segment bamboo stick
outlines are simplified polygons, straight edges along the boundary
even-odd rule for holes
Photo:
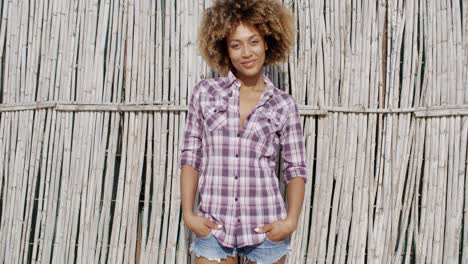
[[[407,133],[401,137],[399,133],[399,138],[404,139],[400,141],[403,149],[401,158],[398,162],[404,166],[399,167],[398,176],[399,181],[398,184],[398,194],[395,208],[397,208],[397,217],[395,217],[394,223],[401,222],[400,232],[395,232],[397,237],[395,247],[397,248],[395,254],[395,260],[401,262],[404,255],[403,249],[405,240],[408,236],[408,231],[411,238],[412,232],[407,229],[412,227],[411,226],[409,217],[413,199],[415,195],[414,190],[415,180],[414,169],[414,163],[412,163],[411,155],[416,143],[414,139],[415,128],[414,123],[410,123],[410,117],[401,116],[402,124],[400,123],[403,127],[402,132]],[[410,249],[408,245],[406,247],[407,257],[409,254]]]
[[[1,145],[0,160],[0,173],[2,181],[3,186],[9,186],[9,177],[6,177],[5,170],[8,166],[8,157],[7,147],[9,140],[9,134],[6,127],[10,128],[9,121],[11,114],[2,114],[2,122],[0,128],[0,141]],[[7,220],[10,216],[9,211],[10,208],[6,206],[3,206],[3,204],[8,204],[8,196],[9,190],[7,187],[2,193],[2,218],[0,222],[0,253],[3,257],[6,253],[6,242],[7,232],[4,231],[6,227]]]
[[[83,262],[87,261],[86,257],[92,254],[89,251],[92,245],[87,246],[91,230],[91,212],[93,205],[89,200],[93,195],[95,176],[92,172],[93,160],[94,154],[92,150],[95,143],[92,136],[95,134],[97,117],[96,113],[83,113],[81,116],[89,122],[83,122],[83,127],[85,131],[84,137],[80,140],[84,139],[84,143],[81,148],[83,164],[78,173],[82,181],[80,185],[81,194],[79,200],[80,215],[77,219],[78,224],[77,255],[76,257],[78,262]],[[97,29],[95,25],[97,24],[97,11],[98,7],[96,1],[90,1],[85,3],[83,15],[83,38],[81,43],[86,46],[81,54],[80,61],[85,65],[94,65],[94,67],[86,67],[78,74],[83,78],[89,80],[89,85],[84,88],[81,95],[83,100],[90,101],[98,101],[99,97],[96,91],[96,81],[93,74],[96,70],[95,66],[97,63],[95,59],[96,47],[97,42],[96,37]]]
[[[329,263],[333,262],[334,257],[335,253],[335,242],[338,231],[335,230],[338,223],[338,204],[339,204],[342,185],[343,165],[343,156],[338,154],[334,169],[333,174],[335,181],[335,186],[333,192],[333,198],[331,212],[331,216],[329,231],[329,237],[327,245],[327,257],[326,262]],[[335,134],[337,145],[336,143],[337,149],[334,151],[337,153],[343,153],[346,139],[345,137],[340,137],[338,133]],[[337,114],[336,118],[338,121],[338,127],[337,131],[345,131],[346,127],[347,116],[344,116],[340,114]]]
[[[88,206],[87,217],[89,228],[83,237],[83,243],[89,245],[87,248],[88,252],[85,256],[86,262],[93,262],[101,252],[102,246],[98,243],[99,239],[100,220],[99,222],[101,208],[100,201],[104,195],[102,193],[102,187],[106,181],[104,177],[105,175],[104,171],[106,155],[106,146],[108,143],[108,134],[109,136],[108,127],[110,126],[109,113],[95,113],[95,129],[93,141],[92,156],[92,161],[90,169],[89,191],[86,202]],[[97,91],[95,97],[96,101],[110,101],[111,88],[105,83],[109,81],[104,79],[104,72],[100,65],[104,65],[105,57],[104,51],[106,33],[107,29],[104,28],[104,24],[109,24],[110,1],[101,1],[98,9],[97,36],[102,36],[101,38],[95,39],[96,47],[94,55],[95,63],[95,68],[91,74],[96,87],[102,87],[101,91]],[[106,78],[109,79],[109,73],[106,73]],[[98,5],[95,1],[94,6]]]
[[[180,42],[182,46],[180,53],[180,59],[181,63],[179,67],[181,68],[180,72],[182,76],[180,80],[181,84],[179,90],[180,94],[178,103],[181,104],[186,103],[186,99],[188,94],[189,84],[191,85],[194,81],[192,77],[191,62],[196,60],[192,54],[194,55],[192,41],[196,39],[195,35],[190,33],[189,27],[185,27],[181,26],[180,31],[182,32]],[[188,254],[187,250],[188,246],[186,242],[184,228],[179,228],[184,226],[182,219],[182,215],[180,215],[178,219],[174,220],[179,223],[179,227],[175,232],[178,234],[175,240],[178,245],[175,254],[176,254],[175,259],[185,263],[189,262],[187,258]],[[196,23],[194,19],[194,3],[190,1],[183,1],[181,4],[181,11],[182,15],[180,19],[180,25],[192,24]],[[184,124],[187,116],[183,113],[180,113],[179,118],[179,137],[177,142],[182,142],[183,138]],[[180,206],[180,193],[176,190],[180,188],[180,180],[177,175],[181,175],[179,170],[175,170],[174,173],[176,182],[174,183],[173,188],[176,188],[174,193],[177,197],[178,206]],[[179,155],[176,154],[177,158],[175,160],[175,167],[178,167],[179,161]],[[174,146],[178,147],[178,143]],[[179,153],[178,149],[175,153]]]
[[[113,207],[112,196],[112,192],[114,184],[113,175],[113,171],[109,168],[114,168],[117,156],[117,144],[118,136],[121,132],[119,128],[120,118],[120,114],[110,113],[110,130],[108,148],[106,149],[107,155],[105,165],[108,169],[104,175],[104,188],[102,198],[102,205],[101,209],[102,215],[99,219],[97,225],[97,249],[94,254],[94,262],[101,262],[105,261],[107,257],[109,236],[107,235],[107,231],[110,230],[109,221],[111,218],[111,212]],[[115,60],[115,65],[119,65],[122,61],[123,53],[121,48],[121,43],[118,38],[118,28],[117,24],[122,20],[120,5],[113,2],[112,8],[113,14],[110,18],[112,25],[110,30],[111,38],[110,50],[109,54],[115,54],[115,57],[110,55],[108,56],[111,66]],[[115,67],[110,69],[108,74],[106,74],[105,86],[108,87],[107,92],[104,93],[105,101],[118,101],[119,89],[110,89],[112,86],[112,81],[118,84],[122,84],[122,73],[123,67]],[[107,123],[107,115],[105,115],[105,123]],[[107,130],[103,133],[107,136]]]
[[[152,167],[153,181],[153,190],[152,203],[154,210],[151,215],[148,239],[147,251],[149,256],[156,256],[154,261],[158,262],[159,244],[160,239],[159,235],[161,223],[160,216],[161,218],[161,209],[163,197],[163,193],[161,187],[162,177],[163,174],[160,169],[164,164],[164,160],[161,160],[165,146],[161,144],[166,142],[158,136],[154,138],[153,147],[156,158],[154,159]],[[159,30],[155,32],[156,38],[156,42],[157,50],[155,54],[155,68],[158,69],[155,73],[155,81],[160,82],[162,81],[161,70],[163,52],[162,48],[163,34],[163,30]],[[162,113],[156,113],[153,117],[154,131],[153,135],[160,135],[162,131],[161,129],[162,121]],[[156,11],[156,28],[162,28],[162,6],[159,4]],[[155,93],[155,100],[162,100],[162,90]]]
[[[365,118],[362,114],[358,116],[359,119],[357,144],[356,151],[356,169],[355,175],[357,176],[355,180],[354,189],[353,207],[352,216],[351,231],[350,238],[354,239],[351,243],[355,248],[350,248],[348,252],[351,252],[348,257],[349,260],[356,262],[364,262],[365,251],[366,229],[362,227],[367,226],[367,218],[368,190],[368,186],[366,186],[366,175],[365,171],[366,153],[366,141],[367,135],[366,130],[367,126],[367,122],[365,122],[366,116]]]
[[[29,167],[28,184],[28,188],[27,192],[29,195],[29,197],[24,199],[27,201],[25,212],[26,210],[25,218],[26,226],[31,226],[33,220],[31,216],[34,208],[35,195],[31,195],[36,189],[36,181],[34,176],[37,175],[39,166],[38,165],[40,158],[40,150],[42,146],[42,142],[43,134],[44,129],[38,129],[37,133],[33,133],[32,138],[31,145],[31,157]],[[27,228],[24,233],[24,236],[22,236],[22,247],[21,252],[23,261],[26,261],[30,248],[29,245],[29,240],[31,229]],[[43,127],[45,114],[43,110],[39,110],[34,119],[33,125],[34,129]]]
[[[325,138],[327,126],[329,122],[324,122],[323,126],[319,126],[318,129],[317,154],[323,154],[317,156],[317,159],[324,162],[317,162],[316,174],[315,178],[309,179],[309,181],[314,182],[314,187],[316,191],[313,192],[313,197],[304,199],[304,204],[309,208],[311,203],[312,212],[323,212],[323,207],[329,209],[323,201],[323,194],[318,190],[323,190],[320,186],[326,186],[327,182],[327,177],[324,177],[325,173],[322,173],[327,164],[328,156],[326,150],[322,146],[323,139]],[[316,214],[312,214],[312,224],[310,227],[310,232],[309,237],[305,237],[312,243],[309,246],[310,251],[307,252],[307,258],[309,261],[316,262],[318,258],[317,245],[320,240],[321,240],[319,236],[322,230],[322,218],[319,218]],[[308,143],[306,148],[308,157],[314,157],[313,153],[310,148],[312,144]],[[314,164],[310,164],[313,159],[306,159],[309,161],[308,166],[312,166]],[[305,214],[309,210],[305,210],[304,214],[309,218],[310,213]],[[299,256],[296,256],[294,260],[300,262]],[[309,133],[313,133],[314,130],[309,130]],[[307,244],[305,240],[303,243]],[[312,204],[311,201],[315,201]],[[290,262],[294,264],[294,261]]]
[[[44,200],[48,203],[47,207],[49,208],[48,213],[48,217],[45,228],[45,232],[44,236],[43,241],[47,241],[44,245],[43,253],[42,258],[44,262],[52,260],[52,252],[54,237],[54,232],[56,221],[55,215],[57,215],[59,196],[59,189],[61,166],[61,162],[52,162],[61,159],[59,159],[63,154],[63,142],[64,140],[61,131],[62,127],[61,126],[58,117],[57,119],[58,114],[56,114],[52,117],[55,117],[55,134],[53,138],[56,138],[53,150],[50,151],[50,155],[52,158],[48,161],[50,165],[50,183],[49,187],[48,194],[50,198],[44,196]]]
[[[50,178],[46,174],[49,170],[50,166],[47,162],[46,156],[47,158],[49,151],[49,143],[50,137],[54,135],[50,132],[55,124],[55,118],[50,118],[50,115],[53,115],[49,109],[48,116],[46,120],[45,133],[44,147],[42,152],[41,163],[40,167],[39,174],[41,178],[39,189],[39,193],[38,197],[40,202],[39,203],[36,219],[36,229],[34,233],[33,248],[33,256],[36,257],[36,261],[41,258],[41,252],[43,244],[37,242],[44,238],[45,227],[45,223],[47,216],[47,209],[46,205],[47,193],[49,185]]]
[[[22,174],[22,168],[24,168],[26,147],[27,142],[24,142],[26,136],[27,126],[23,125],[18,121],[28,119],[25,115],[27,112],[17,113],[16,117],[18,124],[16,127],[17,131],[14,139],[17,143],[13,152],[11,153],[12,163],[10,168],[11,174],[14,178],[12,182],[11,203],[12,201],[11,207],[16,209],[12,211],[11,232],[12,236],[10,238],[8,242],[10,250],[10,259],[15,262],[19,260],[20,242],[20,237],[12,235],[20,232],[21,230],[22,215],[18,213],[24,210],[23,204],[21,203],[22,193],[25,192],[24,187],[24,178]]]
[[[467,167],[468,161],[467,157],[468,135],[468,119],[464,118],[462,123],[461,142],[460,146],[464,147],[465,150],[461,149],[460,154],[460,160],[458,170],[458,174],[460,185],[458,187],[463,196],[463,191],[460,189],[464,189],[464,203],[461,198],[459,202],[464,204],[463,215],[465,216],[468,209],[468,188],[466,188],[466,180],[468,177],[468,171]],[[462,257],[462,261],[468,260],[468,254],[466,254],[468,247],[468,230],[464,228],[463,235]],[[468,222],[468,218],[463,217],[463,225],[467,226]],[[463,170],[466,171],[463,176]],[[463,10],[468,11],[467,8]],[[467,12],[464,13],[467,14]],[[461,183],[464,182],[464,184]]]
[[[144,201],[140,201],[138,214],[142,218],[139,218],[138,223],[141,231],[137,239],[137,251],[136,262],[140,263],[144,263],[148,262],[148,256],[146,251],[146,247],[148,239],[146,230],[148,230],[150,189],[150,185],[152,177],[150,165],[153,163],[152,137],[153,129],[153,115],[149,114],[144,117],[144,121],[149,123],[147,124],[148,133],[146,140],[146,151],[143,151],[146,159],[146,167],[142,170],[146,171],[142,185],[144,185]],[[142,12],[145,16],[142,24],[150,23],[151,27],[147,27],[145,31],[141,31],[142,35],[144,39],[143,44],[144,44],[143,51],[140,55],[140,60],[144,55],[145,53],[150,54],[149,58],[145,60],[144,66],[145,72],[149,72],[149,74],[145,74],[142,81],[145,88],[143,97],[154,101],[154,90],[150,87],[154,87],[153,80],[154,51],[151,48],[154,44],[150,41],[154,39],[154,29],[152,28],[155,24],[154,19],[155,6],[152,6],[150,10],[146,12]]]
[[[72,202],[72,195],[69,193],[72,192],[71,184],[74,178],[70,177],[71,169],[72,146],[72,119],[74,115],[73,113],[70,115],[66,115],[59,114],[58,116],[63,127],[63,136],[64,140],[63,144],[62,169],[60,192],[60,197],[57,215],[57,223],[56,227],[57,231],[55,239],[54,253],[52,257],[55,263],[66,262],[70,249],[68,246],[69,230],[69,223],[70,209]],[[70,44],[65,48],[63,44],[59,46],[65,55],[62,70],[60,81],[62,89],[59,96],[64,100],[72,101],[73,87],[75,76],[73,73],[77,68],[75,64],[78,42],[76,24],[79,17],[78,3],[70,3],[71,8],[67,10],[76,10],[76,12],[71,12],[67,15],[63,17],[64,21],[63,25],[70,25],[61,27],[60,35],[68,40]],[[43,13],[38,10],[40,16]]]
[[[131,113],[127,116],[128,120],[127,126],[128,126],[127,138],[124,142],[128,145],[126,151],[125,170],[120,171],[125,175],[125,181],[122,182],[123,188],[121,197],[122,201],[121,221],[119,227],[119,236],[117,242],[117,261],[120,263],[129,262],[133,262],[134,252],[134,237],[129,235],[130,230],[133,228],[132,223],[132,215],[134,203],[133,194],[135,186],[135,178],[136,170],[134,162],[134,156],[138,149],[137,142],[137,129],[140,118],[137,113]],[[129,102],[138,100],[136,89],[138,57],[139,44],[138,25],[137,16],[134,16],[136,8],[135,3],[129,3],[128,8],[128,22],[127,59],[126,76],[129,76],[125,80],[125,87],[128,87],[125,91],[125,101]],[[130,244],[123,243],[127,237]]]
[[[131,174],[131,178],[128,187],[130,187],[128,193],[129,198],[128,213],[125,214],[127,223],[125,231],[127,240],[123,257],[125,262],[135,262],[137,237],[139,209],[139,202],[142,168],[138,161],[144,159],[144,148],[143,141],[146,136],[146,129],[141,129],[146,126],[146,114],[140,114],[136,113],[135,116],[131,115],[131,121],[134,128],[131,129],[131,134],[129,144],[134,145],[129,150],[129,166]],[[144,79],[144,74],[139,74],[138,71],[143,71],[142,66],[143,59],[140,57],[142,52],[142,24],[141,17],[142,11],[139,3],[134,3],[132,12],[136,15],[131,17],[134,22],[134,27],[129,36],[133,35],[132,39],[134,39],[131,58],[132,62],[132,76],[130,84],[131,101],[142,100],[145,86],[141,83]],[[143,151],[140,150],[143,146]]]
[[[163,209],[163,213],[161,221],[162,223],[162,229],[160,234],[161,240],[159,251],[159,261],[164,262],[166,253],[169,219],[169,214],[170,204],[165,202]],[[166,5],[165,8],[164,13],[167,20],[165,24],[163,42],[165,47],[168,47],[174,30],[175,17],[175,13],[172,5]],[[175,55],[171,53],[172,57],[167,50],[163,55],[163,69],[162,76],[165,87],[173,87],[169,76],[171,72],[171,66],[174,62],[170,59]],[[168,174],[170,174],[170,167],[168,168],[161,168],[161,170],[166,179],[164,181],[166,186],[163,186],[164,197],[165,201],[170,200],[171,180]],[[163,131],[162,136],[167,138],[173,123],[173,116],[171,112],[166,115],[163,114],[163,125],[162,127]],[[162,92],[162,98],[167,99],[171,98],[172,94],[170,90],[167,89]],[[168,151],[168,155],[172,152],[170,144],[166,144],[165,149]],[[169,162],[169,155],[164,163]]]
[[[179,181],[179,177],[175,176],[180,174],[176,158],[168,159],[168,170],[167,174],[170,178],[171,186],[166,189],[170,191],[170,196],[171,205],[169,213],[169,223],[179,223],[180,219],[180,194],[178,191],[180,187]],[[181,50],[179,45],[177,45],[171,49],[171,76],[175,76],[171,80],[172,82],[170,87],[172,87],[170,101],[178,101],[179,95],[180,80],[179,75],[175,72],[182,67],[179,63],[181,59]],[[165,262],[176,262],[176,254],[177,234],[178,226],[168,224],[168,235],[165,256]],[[172,118],[172,124],[169,131],[173,131],[169,135],[173,143],[171,147],[169,147],[168,157],[178,156],[179,136],[179,127],[180,123],[179,119],[180,115],[174,114]],[[176,6],[172,6],[171,13],[174,18],[173,22],[171,21],[171,37],[176,43],[180,43],[181,39],[179,34],[177,32],[181,31],[180,24],[177,22],[182,20],[181,15],[184,11],[184,5],[178,5]]]

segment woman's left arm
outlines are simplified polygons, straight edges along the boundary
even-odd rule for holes
[[[279,240],[283,239],[292,233],[297,227],[304,197],[305,189],[305,184],[307,180],[305,156],[305,147],[300,115],[298,109],[297,104],[293,101],[289,106],[285,123],[280,132],[280,143],[282,147],[283,175],[283,180],[287,185],[287,193],[288,207],[287,218],[283,220],[279,220],[260,228],[257,232],[269,233],[269,238],[273,240]]]
[[[287,188],[288,209],[287,216],[285,220],[287,225],[291,230],[291,234],[297,227],[298,223],[303,201],[305,190],[305,182],[302,177],[296,177],[289,181]]]
[[[282,128],[280,134],[280,142],[282,149],[282,161],[283,181],[288,185],[291,180],[295,178],[301,178],[305,183],[307,180],[306,171],[305,150],[304,137],[301,122],[301,118],[298,109],[297,104],[293,101],[289,106],[287,117],[285,123]]]
[[[256,232],[261,233],[268,233],[268,238],[273,241],[279,241],[284,239],[288,236],[292,234],[297,228],[305,191],[305,182],[302,177],[296,177],[289,181],[287,186],[288,208],[287,218],[283,220],[278,220],[274,222],[264,226],[256,229]]]
[[[301,117],[298,110],[297,104],[293,101],[289,106],[288,117],[286,120],[281,132],[280,141],[282,147],[283,173],[283,180],[287,185],[287,192],[288,208],[287,217],[284,221],[291,230],[291,234],[297,227],[302,206],[305,190],[305,184],[307,180],[306,173],[305,148]]]

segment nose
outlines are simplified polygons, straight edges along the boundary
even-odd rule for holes
[[[242,57],[250,57],[252,54],[251,50],[249,46],[250,45],[246,45],[244,46],[243,47],[241,53]]]

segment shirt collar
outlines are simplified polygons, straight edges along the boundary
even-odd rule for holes
[[[225,84],[224,89],[225,95],[230,96],[232,95],[232,90],[236,88],[240,88],[241,83],[239,79],[234,75],[232,71],[229,71],[227,77],[226,86]],[[258,105],[259,106],[263,105],[272,95],[273,97],[275,87],[274,85],[268,77],[264,74],[263,73],[263,77],[265,84],[265,89],[264,93],[261,98]]]

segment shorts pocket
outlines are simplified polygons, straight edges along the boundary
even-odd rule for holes
[[[275,244],[280,244],[285,240],[278,241],[274,241],[268,238],[267,234],[265,237],[265,241]]]
[[[212,234],[211,235],[211,231],[208,235],[199,237],[200,236],[196,236],[197,239],[209,239]]]

